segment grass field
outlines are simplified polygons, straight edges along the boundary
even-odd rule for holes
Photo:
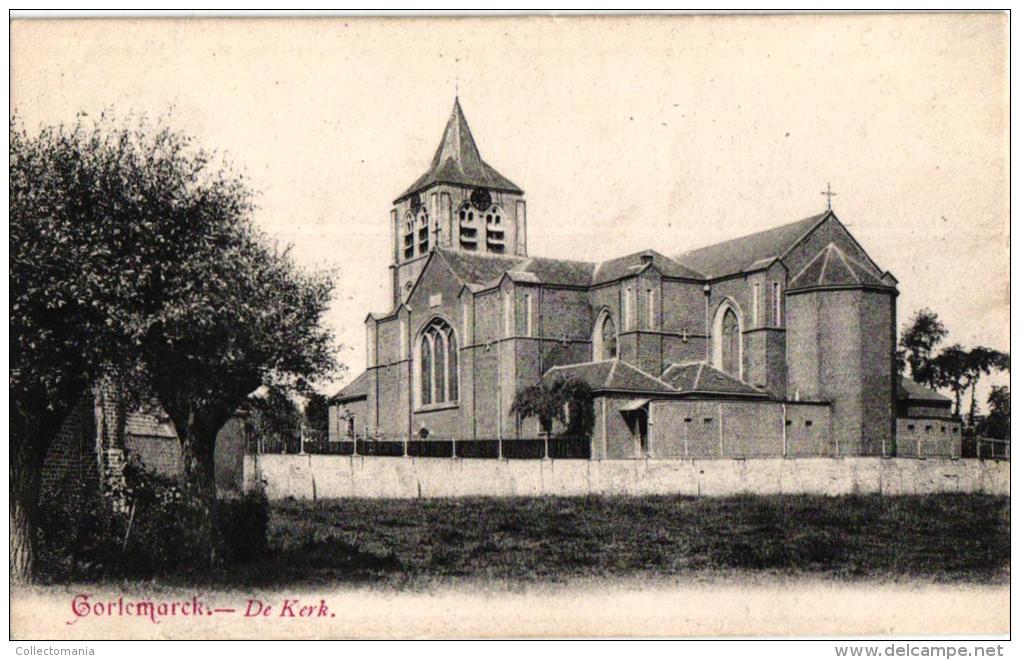
[[[284,501],[272,505],[269,555],[257,565],[234,567],[214,580],[218,584],[272,585],[373,584],[411,587],[449,581],[556,582],[590,578],[658,578],[762,575],[859,580],[922,580],[940,582],[1006,583],[1009,571],[1009,503],[1006,497],[949,494],[893,497],[743,496],[723,498],[693,498],[680,496],[415,500]]]

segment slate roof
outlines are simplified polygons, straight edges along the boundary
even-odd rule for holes
[[[441,140],[428,171],[406,190],[394,203],[399,201],[436,183],[449,183],[475,187],[489,188],[518,194],[522,193],[521,189],[486,163],[482,159],[457,98]]]
[[[691,279],[705,279],[702,274],[682,265],[676,261],[653,250],[646,250],[641,252],[628,255],[599,263],[595,266],[592,284],[598,284],[615,280],[639,272],[646,266],[647,258],[651,258],[651,262],[664,276]]]
[[[673,364],[664,371],[661,379],[680,392],[690,394],[717,394],[759,396],[768,396],[765,392],[731,375],[727,374],[704,362],[691,362],[680,364]]]
[[[459,278],[469,285],[484,286],[494,285],[505,273],[515,281],[585,287],[608,282],[637,273],[648,266],[643,255],[651,256],[651,264],[666,276],[693,279],[703,279],[700,275],[682,266],[673,260],[652,250],[647,250],[604,262],[589,262],[539,257],[525,257],[457,251],[441,248],[437,250]]]
[[[507,271],[517,268],[529,259],[522,257],[465,252],[439,248],[437,252],[461,280],[468,284],[485,285],[496,283]]]
[[[177,439],[175,428],[168,418],[154,414],[141,412],[131,412],[126,415],[125,422],[125,433],[132,436],[143,437],[156,437]]]
[[[595,391],[604,390],[632,391],[646,393],[670,393],[674,390],[664,382],[619,359],[559,366],[550,368],[543,377],[543,380],[560,377],[576,377],[584,381]]]
[[[821,286],[863,286],[889,288],[891,286],[871,273],[868,267],[849,256],[833,243],[829,243],[805,266],[803,270],[791,279],[788,290],[800,289]]]
[[[782,256],[816,225],[832,213],[826,212],[767,230],[689,251],[676,256],[675,260],[684,266],[698,272],[711,279],[728,276],[766,265],[772,260]]]
[[[901,376],[897,390],[897,399],[902,400],[944,404],[942,405],[949,405],[953,402],[951,399],[916,382],[906,377]]]
[[[341,402],[353,400],[367,396],[368,386],[368,371],[363,371],[359,376],[338,391],[332,398],[334,401]]]

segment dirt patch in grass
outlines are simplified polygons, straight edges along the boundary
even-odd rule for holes
[[[256,564],[232,567],[209,579],[212,583],[256,586],[353,583],[412,587],[450,581],[555,582],[589,578],[680,578],[733,573],[847,579],[1003,583],[1009,580],[1009,503],[1006,497],[947,494],[923,496],[742,496],[722,498],[696,498],[675,496],[611,497],[470,498],[437,500],[377,500],[283,501],[272,505],[268,556]]]

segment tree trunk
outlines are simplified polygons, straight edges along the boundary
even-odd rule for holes
[[[26,484],[16,487],[12,468],[11,477],[9,517],[10,529],[10,577],[12,585],[22,585],[31,583],[35,575],[34,520],[35,516],[33,500],[37,500],[38,489]],[[37,495],[32,495],[33,489]]]
[[[974,427],[974,420],[976,413],[977,404],[976,403],[976,389],[978,384],[979,378],[975,377],[970,384],[970,392],[971,396],[969,414],[969,426]]]
[[[43,410],[42,414],[27,413],[23,405],[11,403],[9,466],[10,577],[12,584],[30,584],[36,576],[37,540],[37,518],[42,468],[48,449],[69,407],[47,412],[44,406],[33,406]]]
[[[181,422],[175,422],[180,440],[184,470],[184,490],[194,516],[193,529],[203,563],[207,566],[212,566],[216,560],[217,537],[215,467],[214,455],[216,430],[210,430],[215,426],[209,423],[198,414],[195,406],[191,404]]]

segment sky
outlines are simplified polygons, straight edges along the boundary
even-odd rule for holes
[[[579,18],[155,20],[15,21],[12,28],[11,105],[31,132],[43,124],[72,123],[77,112],[160,115],[243,170],[259,196],[255,222],[292,250],[302,266],[340,270],[334,302],[326,320],[344,346],[339,357],[350,369],[325,386],[332,390],[364,369],[364,316],[388,310],[389,213],[393,199],[428,168],[457,94],[483,158],[527,192],[529,255],[600,260],[651,247],[668,255],[801,219],[825,209],[824,189],[832,183],[834,211],[879,265],[899,278],[899,324],[921,307],[932,307],[950,330],[950,341],[1009,350],[1008,62],[1006,14],[900,15],[842,16]]]

